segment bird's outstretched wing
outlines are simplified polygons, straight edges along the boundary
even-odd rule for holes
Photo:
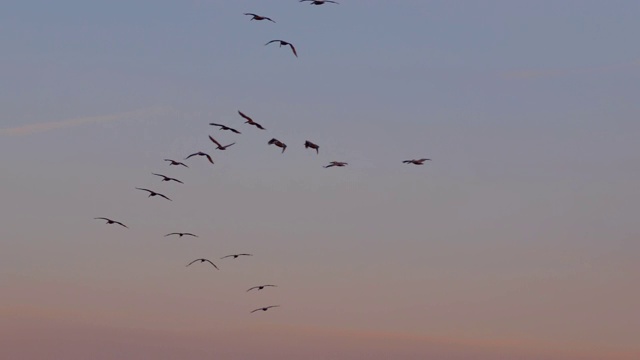
[[[240,111],[238,111],[239,115],[244,118],[250,122],[254,122],[253,121],[251,118]]]
[[[288,45],[289,45],[292,51],[297,58],[298,56],[297,52],[293,44],[289,43]]]
[[[235,142],[229,144],[225,146],[223,147],[226,148],[227,148],[235,144]]]
[[[173,235],[181,235],[178,233],[168,233],[170,234],[166,234],[164,237],[170,236]]]
[[[265,130],[265,128],[261,125],[259,123],[253,122],[253,126],[254,125],[260,129]]]
[[[127,227],[126,225],[122,223],[117,221],[113,221],[114,223],[122,226],[128,229],[128,225]]]
[[[244,13],[244,15],[252,16],[256,17],[254,16],[258,16],[258,15],[251,13]]]
[[[186,235],[194,237],[199,237],[197,235],[190,233],[183,233],[183,235]]]
[[[201,261],[203,260],[201,259],[197,259],[191,262],[187,265],[185,266],[187,267],[196,262]]]
[[[156,193],[157,195],[162,197],[170,201],[172,201],[171,199],[164,195],[159,193]]]
[[[102,217],[98,217],[93,219],[103,219],[101,220],[112,221],[110,219]]]
[[[207,158],[210,163],[214,164],[214,162],[210,155],[206,154],[203,155]]]
[[[282,42],[282,40],[272,40],[268,42],[265,44],[265,46],[271,43],[276,42]]]
[[[214,264],[214,263],[207,259],[203,259],[207,262],[208,262],[218,270],[220,269]]]
[[[167,177],[167,176],[155,173],[151,173],[156,176],[163,177],[165,179],[171,179]]]
[[[185,160],[186,160],[194,156],[196,156],[200,154],[198,153],[194,153],[185,158]]]
[[[142,188],[137,188],[136,186],[136,189],[149,192],[151,194],[156,193],[148,189]]]
[[[236,255],[229,255],[219,258],[222,259],[230,257],[234,257]]]
[[[219,147],[222,147],[222,145],[211,136],[209,134],[209,139]]]
[[[252,290],[261,287],[259,286],[256,286],[252,287],[246,291],[248,292]]]

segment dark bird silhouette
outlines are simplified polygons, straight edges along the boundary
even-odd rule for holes
[[[235,144],[235,142],[224,146],[222,145],[211,136],[209,136],[209,139],[217,145],[217,148],[215,149],[221,150],[225,150],[229,147]]]
[[[151,174],[162,177],[164,178],[160,181],[165,181],[169,182],[170,181],[174,181],[179,183],[184,184],[183,182],[179,180],[174,178],[168,177],[164,175],[153,173]]]
[[[337,166],[338,167],[342,167],[348,165],[348,163],[344,162],[332,161],[329,165],[323,166],[326,168]]]
[[[164,159],[164,161],[166,161],[170,162],[169,166],[174,165],[180,165],[188,168],[189,167],[185,164],[181,162],[176,161],[169,159]]]
[[[241,134],[242,133],[237,130],[232,128],[221,124],[213,123],[209,123],[209,125],[213,126],[217,126],[221,129],[218,130],[228,130],[233,132],[237,134]]]
[[[417,159],[407,160],[403,161],[403,163],[410,164],[419,165],[423,165],[424,163],[424,161],[429,161],[432,159],[423,158],[421,159]]]
[[[185,266],[187,267],[196,262],[200,261],[201,263],[205,262],[205,261],[210,263],[212,266],[218,270],[220,269],[214,264],[214,263],[207,259],[201,258],[202,259],[197,259],[191,262],[187,265]]]
[[[291,49],[295,56],[298,57],[297,52],[293,44],[290,43],[286,41],[280,40],[271,40],[265,44],[265,46],[270,44],[271,43],[275,42],[279,42],[279,47],[286,46],[288,45]]]
[[[223,259],[229,257],[233,257],[234,259],[239,257],[240,256],[253,256],[252,254],[248,254],[244,253],[242,254],[234,254],[225,256],[220,259]]]
[[[126,228],[128,228],[129,227],[123,224],[123,223],[106,218],[102,217],[94,218],[95,219],[101,219],[106,221],[106,224],[117,224],[122,226]]]
[[[300,2],[304,2],[309,1],[310,3],[310,5],[322,5],[326,3],[330,3],[339,4],[338,2],[329,0],[300,0]]]
[[[256,126],[257,127],[260,129],[265,130],[264,126],[263,128],[259,123],[257,123],[251,119],[251,118],[240,111],[238,111],[239,115],[245,119],[246,119],[245,123]]]
[[[185,158],[185,160],[186,160],[194,156],[203,156],[207,158],[210,163],[214,164],[213,160],[212,160],[211,156],[206,153],[202,152],[197,152],[195,153],[194,153]]]
[[[258,289],[258,291],[264,289],[266,287],[278,287],[275,285],[263,285],[259,286],[255,286],[248,289],[247,292],[248,292],[254,289]]]
[[[136,186],[136,189],[149,192],[149,197],[159,196],[164,198],[170,201],[172,201],[171,199],[164,195],[153,191],[148,189],[141,188],[137,188]]]
[[[282,148],[282,152],[283,154],[286,149],[287,145],[278,140],[274,138],[273,138],[267,143],[270,145],[272,144],[278,147]]]
[[[255,20],[259,21],[263,20],[267,20],[272,22],[275,23],[275,21],[268,17],[262,16],[256,14],[250,13],[244,13],[244,15],[252,16],[252,19],[251,17],[250,21]]]
[[[278,307],[281,305],[271,305],[273,306],[269,306],[256,309],[250,312],[251,313],[253,313],[260,310],[265,311],[266,311],[271,308]]]
[[[183,233],[173,232],[175,233],[170,233],[166,235],[165,236],[165,237],[173,235],[178,235],[180,237],[187,236],[198,237],[197,235],[190,233]]]
[[[305,148],[310,148],[315,149],[318,154],[319,154],[319,146],[307,140],[306,140],[304,144]]]

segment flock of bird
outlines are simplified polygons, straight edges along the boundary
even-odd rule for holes
[[[238,111],[239,116],[245,120],[244,123],[255,127],[261,130],[266,130],[263,126],[241,111]],[[213,157],[204,151],[199,151],[186,156],[183,161],[185,161],[197,156],[206,158],[210,164],[214,164]],[[266,43],[265,46],[274,43],[279,43],[280,47],[285,46],[289,46],[295,56],[298,57],[297,51],[293,44],[283,40],[276,39]],[[214,262],[209,259],[203,258],[198,258],[186,264],[186,268],[195,263],[208,263],[217,270],[221,270]],[[216,147],[216,150],[224,151],[235,144],[235,141],[224,146],[209,134],[209,138]],[[147,192],[149,197],[158,197],[173,201],[165,195],[149,189],[136,187],[135,189]],[[275,138],[273,138],[267,142],[267,145],[274,145],[280,149],[283,154],[287,148],[286,144]],[[240,135],[242,133],[236,129],[223,124],[213,123],[208,124],[219,128],[219,130],[228,131]],[[182,181],[162,174],[153,173],[151,174],[162,178],[161,182],[172,182],[184,184]],[[251,20],[261,21],[266,20],[275,23],[271,18],[252,13],[244,13],[244,15],[251,16]],[[104,217],[97,217],[93,219],[106,221],[106,224],[116,224],[128,229],[128,226],[121,222]],[[424,161],[432,160],[427,158],[404,160],[402,163],[416,165],[424,165]],[[322,5],[326,3],[338,4],[337,2],[326,0],[300,0],[300,2],[308,2],[312,5]],[[183,162],[171,159],[163,159],[170,166],[175,166],[188,168],[190,167]],[[165,237],[174,236],[181,238],[184,236],[195,237],[199,237],[193,233],[183,232],[174,232],[165,235]],[[308,140],[304,141],[304,148],[315,150],[318,155],[320,146]],[[349,163],[341,161],[332,161],[323,168],[340,167],[345,167]],[[246,253],[241,253],[223,256],[219,259],[231,258],[236,259],[242,256],[253,256],[252,254]],[[281,305],[270,305],[252,310],[250,313],[261,311],[266,311],[272,308],[279,307]],[[247,292],[256,289],[259,291],[267,287],[278,287],[272,284],[254,286],[248,289]]]

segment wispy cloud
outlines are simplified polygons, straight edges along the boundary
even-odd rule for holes
[[[0,129],[0,135],[15,136],[26,135],[54,130],[64,128],[73,127],[90,124],[135,119],[156,115],[165,114],[169,112],[171,108],[163,107],[152,107],[132,111],[114,114],[106,115],[83,117],[57,121],[32,124],[16,127]]]

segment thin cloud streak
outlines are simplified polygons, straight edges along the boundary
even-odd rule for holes
[[[132,111],[108,115],[93,116],[69,119],[60,121],[33,124],[17,127],[0,129],[0,135],[11,136],[18,136],[34,134],[64,128],[73,127],[90,124],[117,121],[156,115],[166,114],[170,109],[169,107],[157,107],[145,108]]]

